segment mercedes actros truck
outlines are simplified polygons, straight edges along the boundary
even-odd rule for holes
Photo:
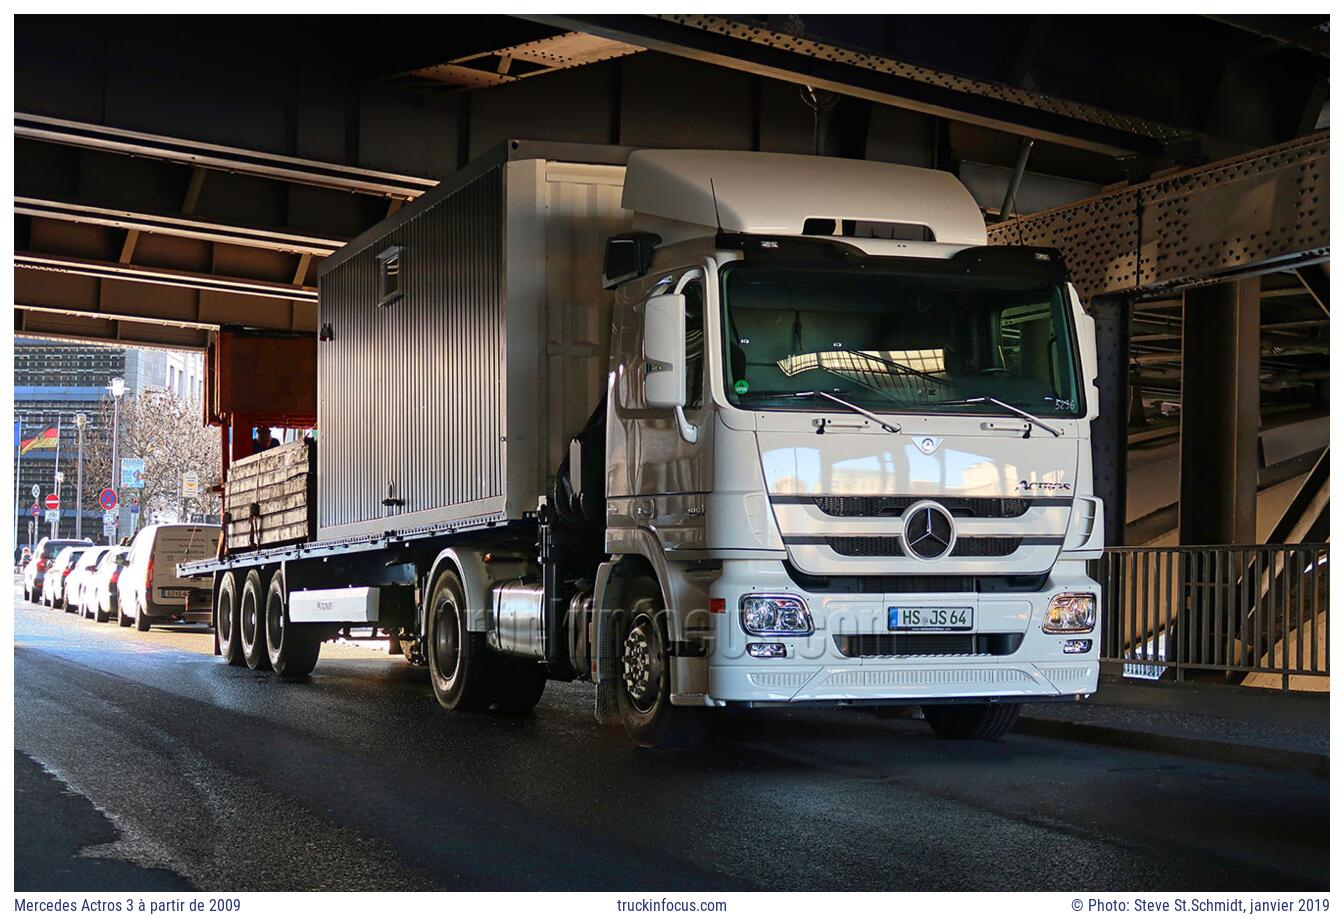
[[[1024,701],[1083,698],[1099,684],[1099,592],[1085,565],[1102,551],[1103,505],[1093,493],[1089,422],[1097,415],[1095,335],[1056,250],[988,244],[981,209],[952,173],[875,162],[749,152],[617,149],[510,142],[334,253],[320,270],[315,524],[307,539],[276,546],[227,547],[217,558],[182,565],[181,573],[212,578],[218,651],[229,663],[301,678],[314,670],[321,643],[338,635],[381,635],[427,672],[436,698],[448,710],[531,711],[549,681],[591,681],[597,721],[621,724],[639,746],[692,746],[717,709],[798,706],[919,707],[933,730],[951,738],[995,738],[1010,728]]]

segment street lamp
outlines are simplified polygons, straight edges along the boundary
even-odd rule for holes
[[[80,413],[75,416],[74,422],[77,428],[77,477],[75,510],[76,510],[75,535],[76,539],[82,539],[82,523],[84,508],[82,501],[83,473],[83,446],[84,430],[88,421],[85,413]]]
[[[117,490],[120,486],[119,475],[119,402],[125,391],[125,380],[121,377],[113,377],[109,382],[109,390],[114,402],[113,417],[111,487]],[[118,535],[120,530],[118,521]]]

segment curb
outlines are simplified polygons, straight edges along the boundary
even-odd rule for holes
[[[1268,768],[1305,773],[1322,778],[1329,777],[1329,755],[1210,739],[1201,739],[1152,733],[1102,725],[1028,716],[1021,716],[1015,724],[1014,733],[1039,737],[1142,750],[1247,766]]]

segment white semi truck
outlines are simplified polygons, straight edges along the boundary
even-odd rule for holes
[[[597,720],[622,724],[637,745],[694,745],[715,710],[730,707],[919,705],[932,729],[951,738],[994,738],[1010,728],[1023,701],[1082,698],[1098,688],[1100,594],[1085,565],[1102,551],[1102,505],[1093,493],[1089,422],[1097,413],[1095,334],[1055,250],[988,245],[980,208],[951,173],[873,162],[744,152],[551,147],[511,142],[333,254],[320,273],[316,531],[299,544],[238,550],[181,567],[184,574],[213,577],[218,648],[228,662],[298,678],[313,670],[321,642],[337,635],[388,635],[413,663],[426,665],[436,698],[448,710],[530,711],[550,680],[593,682]]]

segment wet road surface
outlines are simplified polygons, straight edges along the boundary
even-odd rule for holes
[[[696,752],[642,752],[593,722],[590,686],[551,684],[532,717],[446,714],[435,703],[424,671],[374,649],[327,646],[311,681],[289,685],[215,659],[208,629],[164,626],[143,634],[26,603],[15,593],[16,887],[20,890],[574,889],[661,892],[683,890],[1314,890],[1328,887],[1328,782],[1318,778],[1013,734],[996,744],[943,742],[918,721],[819,711],[732,714],[718,721],[708,745]]]

